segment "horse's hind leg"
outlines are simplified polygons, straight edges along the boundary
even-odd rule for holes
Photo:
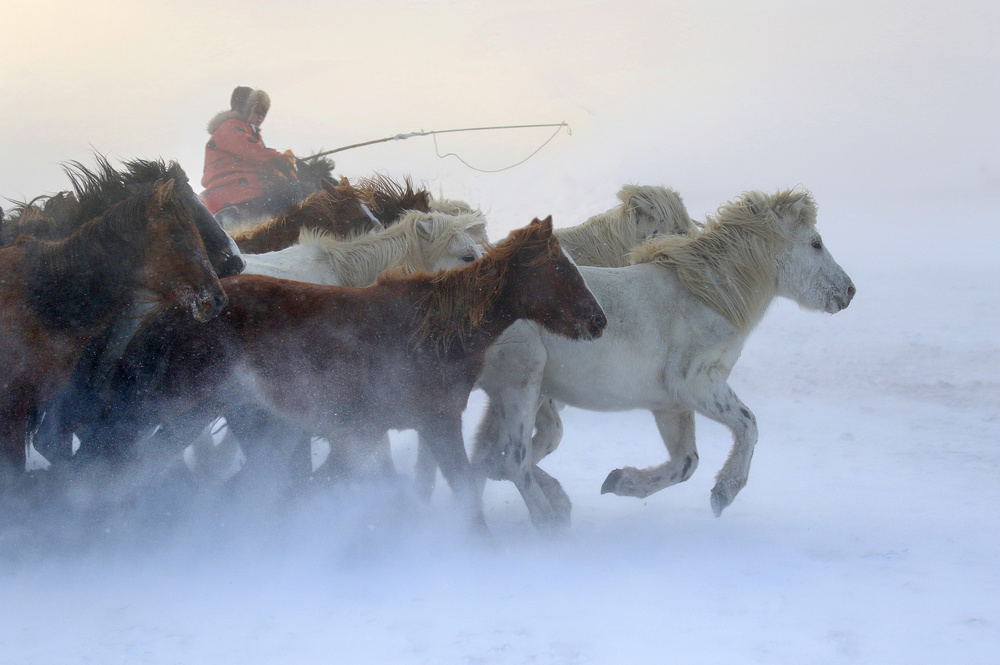
[[[488,530],[483,513],[480,484],[474,473],[465,450],[462,432],[461,415],[457,418],[449,419],[421,429],[422,440],[429,446],[445,478],[451,487],[462,508],[470,517],[475,530],[488,535]]]
[[[694,413],[691,409],[667,409],[653,412],[656,423],[669,455],[669,459],[665,464],[645,469],[626,467],[612,471],[603,483],[601,492],[643,498],[672,485],[685,481],[692,475],[698,464],[698,456],[695,443]]]

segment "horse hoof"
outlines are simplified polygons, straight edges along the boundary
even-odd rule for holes
[[[732,502],[732,498],[728,496],[725,492],[718,487],[714,487],[711,493],[711,507],[716,518],[720,517],[723,510]]]
[[[623,475],[622,469],[616,469],[609,473],[609,474],[602,485],[601,490],[601,494],[612,493],[618,494],[618,487]]]

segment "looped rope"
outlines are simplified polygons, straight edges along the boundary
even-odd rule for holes
[[[456,153],[450,152],[443,155],[440,153],[437,141],[436,132],[431,132],[434,144],[436,154],[439,158],[443,159],[450,156],[454,157],[467,167],[475,171],[485,173],[497,173],[511,169],[525,163],[552,141],[561,130],[563,126],[567,127],[568,134],[573,135],[567,123],[561,123],[550,137],[535,150],[526,157],[512,165],[497,169],[483,169],[473,166]]]

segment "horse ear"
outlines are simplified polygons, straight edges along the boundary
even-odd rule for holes
[[[419,220],[416,225],[416,229],[419,235],[424,238],[427,239],[431,238],[433,229],[433,223],[429,220]]]
[[[320,183],[323,190],[331,194],[336,192],[337,185],[335,185],[325,178],[321,178]]]
[[[656,217],[656,211],[652,203],[641,196],[636,195],[630,198],[630,203],[634,204],[637,210],[648,217]]]
[[[465,229],[468,234],[478,237],[482,237],[485,241],[487,235],[486,222],[480,219],[468,224]]]
[[[156,207],[161,207],[173,196],[175,180],[172,178],[166,181],[158,180],[154,184],[155,191],[151,203]]]
[[[542,233],[547,234],[551,234],[553,229],[552,220],[552,216],[550,215],[543,220],[536,218],[531,222],[531,226],[537,226]]]

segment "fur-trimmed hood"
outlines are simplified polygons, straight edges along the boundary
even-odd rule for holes
[[[229,110],[217,113],[209,122],[207,126],[207,130],[210,135],[215,133],[216,130],[225,122],[229,120],[234,119],[247,122],[247,115],[239,111]]]

